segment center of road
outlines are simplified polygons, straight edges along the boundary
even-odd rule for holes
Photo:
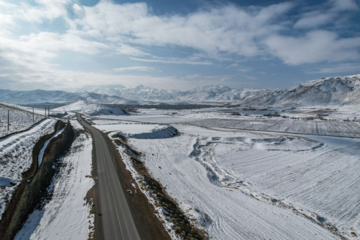
[[[102,233],[103,239],[141,240],[132,216],[131,211],[127,202],[124,191],[122,187],[109,151],[109,147],[107,143],[99,130],[91,126],[82,119],[80,114],[77,114],[78,121],[87,129],[91,132],[93,138],[95,150],[95,158],[98,181],[98,188],[97,188],[99,196],[101,213],[97,213],[97,223],[102,223]]]

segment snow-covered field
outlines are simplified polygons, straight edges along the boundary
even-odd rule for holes
[[[316,111],[313,109],[306,109],[302,112],[294,113],[283,113],[287,118],[279,117],[266,117],[256,112],[249,115],[245,116],[243,112],[239,115],[233,115],[231,110],[220,108],[213,108],[211,109],[187,110],[179,111],[161,110],[149,109],[140,111],[140,114],[115,116],[104,115],[89,117],[89,119],[95,123],[100,125],[104,122],[106,124],[117,123],[121,120],[131,122],[139,122],[159,124],[183,123],[212,128],[229,128],[245,130],[293,133],[330,136],[356,137],[360,137],[360,121],[343,121],[349,119],[353,120],[357,113],[352,109],[338,110],[324,120],[309,118],[318,115],[311,112]]]
[[[44,135],[52,133],[54,130],[54,125],[56,121],[52,119],[47,119],[26,132],[16,134],[0,140],[0,197],[0,217],[4,213],[6,202],[10,201],[12,195],[14,191],[14,187],[18,185],[22,179],[21,173],[27,170],[31,166],[32,160],[32,153],[35,143]]]
[[[52,112],[56,113],[73,112],[80,112],[91,116],[94,115],[122,115],[127,114],[121,109],[112,107],[106,104],[101,104],[91,103],[84,101],[78,101],[69,105],[63,106],[52,110]]]
[[[5,105],[0,103],[0,137],[10,134],[10,133],[19,131],[24,130],[30,127],[35,123],[41,120],[45,116],[34,113],[34,119],[32,113],[19,108],[17,108],[12,105]],[[9,131],[8,128],[8,117],[9,119]]]
[[[261,118],[248,118],[244,117],[237,119],[218,119],[214,118],[195,121],[191,122],[192,124],[200,126],[213,127],[240,129],[261,131],[294,133],[318,135],[331,136],[360,137],[360,122],[343,121],[335,120],[336,121],[313,120],[284,119],[280,118],[273,118],[269,119]]]
[[[29,217],[24,227],[18,233],[15,239],[75,239],[88,239],[91,232],[93,232],[94,222],[94,215],[90,213],[90,204],[87,204],[85,198],[87,193],[94,184],[91,174],[92,162],[92,138],[86,133],[81,133],[73,143],[71,151],[63,158],[59,173],[54,177],[52,187],[48,190],[53,192],[51,200],[40,210],[35,210]],[[71,121],[71,124],[78,129],[83,129],[81,125],[76,121]]]
[[[337,137],[269,132],[263,131],[286,131],[310,134],[339,135],[354,137],[359,135],[358,123],[339,121],[335,125],[330,121],[304,121],[289,119],[261,119],[254,125],[256,117],[241,118],[228,116],[218,112],[213,114],[204,112],[200,113],[185,111],[174,114],[170,112],[157,112],[153,110],[134,116],[119,116],[107,122],[104,117],[92,120],[104,131],[120,132],[129,137],[129,144],[144,154],[142,159],[152,176],[160,181],[170,196],[175,198],[194,223],[203,228],[215,239],[341,239],[357,239],[360,235],[360,160],[360,141],[354,138]],[[141,132],[150,133],[157,127],[156,122],[170,124],[181,133],[167,138],[150,137],[144,138],[133,137]],[[250,127],[254,131],[239,130]],[[211,119],[215,114],[218,119]]]

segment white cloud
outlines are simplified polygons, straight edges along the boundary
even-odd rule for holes
[[[70,0],[36,0],[37,5],[33,6],[23,2],[17,4],[12,14],[13,17],[18,20],[31,22],[40,23],[46,20],[53,20],[62,17],[66,17],[68,13],[66,8],[74,1]]]
[[[69,33],[64,34],[60,34],[52,32],[42,32],[38,34],[33,34],[22,36],[20,37],[20,41],[24,44],[34,49],[41,49],[48,52],[57,52],[61,50],[68,50],[81,53],[90,54],[94,54],[98,53],[100,48],[108,48],[106,45],[95,41],[89,41],[79,37],[79,36]]]
[[[317,28],[326,24],[330,24],[336,19],[342,18],[344,11],[355,11],[359,9],[355,1],[356,0],[329,0],[328,2],[315,8],[315,9],[309,12],[304,12],[299,20],[298,19],[294,26],[296,28],[303,28],[308,29]]]
[[[246,73],[250,71],[250,69],[246,68],[238,68],[237,71],[244,73]]]
[[[187,81],[183,78],[179,78],[172,76],[157,77],[149,75],[112,74],[108,74],[88,71],[87,72],[75,71],[56,70],[50,69],[41,71],[25,69],[18,71],[4,73],[2,65],[0,67],[0,82],[1,86],[11,86],[18,90],[27,90],[39,88],[41,85],[41,89],[54,90],[69,90],[69,91],[87,86],[96,85],[103,85],[120,84],[129,87],[135,87],[139,85],[144,85],[164,89],[177,89],[181,90],[190,89],[201,84],[201,82]],[[8,80],[9,76],[13,77],[14,79],[10,84]],[[213,77],[213,81],[209,82],[213,84],[219,80]]]
[[[360,59],[359,51],[355,50],[360,47],[360,37],[358,37],[343,39],[339,38],[335,33],[327,31],[312,31],[301,37],[292,37],[276,35],[268,38],[265,42],[272,54],[283,60],[286,64],[295,65],[322,62],[333,62],[347,60],[356,60]]]
[[[295,3],[283,3],[260,7],[238,7],[234,5],[225,5],[214,8],[209,7],[189,14],[157,15],[144,3],[116,4],[108,0],[102,0],[93,7],[82,6],[78,0],[35,0],[32,5],[29,1],[0,1],[0,71],[1,77],[30,84],[42,84],[50,88],[63,82],[67,86],[85,84],[86,81],[98,83],[97,77],[110,83],[118,81],[134,81],[138,84],[146,84],[145,76],[119,75],[126,71],[147,71],[155,69],[145,66],[113,69],[113,66],[104,71],[117,71],[117,74],[88,73],[73,71],[60,71],[66,67],[53,64],[64,50],[71,55],[84,54],[101,56],[103,60],[121,60],[128,59],[151,65],[158,63],[211,66],[214,62],[224,62],[229,65],[228,61],[245,61],[249,58],[255,59],[259,57],[263,59],[275,56],[283,60],[286,64],[295,65],[324,62],[337,62],[359,60],[360,37],[343,38],[335,32],[319,30],[319,28],[336,21],[338,17],[350,10],[359,10],[355,0],[329,0],[327,3],[309,10],[300,9],[299,15],[288,16],[290,10],[294,8]],[[159,78],[147,76],[151,80],[163,84],[167,81],[177,84],[186,80],[172,77]],[[161,48],[159,55],[164,52],[166,57],[156,57],[150,54]],[[238,65],[238,71],[245,73],[249,70]],[[98,62],[86,59],[96,66]],[[343,64],[343,68],[354,69]],[[205,78],[205,81],[216,81]],[[325,68],[320,71],[330,71]]]
[[[141,66],[134,66],[130,67],[123,67],[114,69],[115,72],[133,71],[146,71],[153,70],[155,69],[151,67]]]
[[[311,11],[313,12],[305,13],[302,18],[295,23],[294,27],[297,28],[315,28],[326,24],[330,22],[335,16],[335,14],[331,13],[322,13],[318,11]]]
[[[40,33],[21,36],[18,38],[14,38],[7,36],[0,36],[0,49],[1,57],[16,66],[20,66],[31,69],[40,69],[54,67],[53,65],[49,64],[49,60],[57,57],[61,51],[67,50],[79,53],[90,54],[97,54],[102,49],[108,48],[107,46],[99,42],[89,41],[72,34],[60,34],[52,32],[42,32]]]
[[[334,5],[334,9],[339,10],[337,11],[346,10],[357,10],[359,9],[357,4],[356,1],[357,0],[331,0],[330,2]]]
[[[283,3],[263,8],[242,9],[231,5],[206,11],[196,12],[188,15],[162,16],[156,16],[150,13],[149,9],[145,3],[128,4],[117,5],[107,1],[103,1],[93,7],[84,7],[84,18],[75,20],[79,27],[85,32],[95,33],[101,35],[105,38],[111,38],[121,36],[126,37],[127,41],[139,44],[153,46],[158,46],[175,45],[197,49],[204,51],[210,54],[215,54],[220,51],[247,56],[255,56],[261,53],[255,39],[283,28],[274,22],[281,15],[288,11],[293,5],[289,3]]]
[[[175,58],[167,59],[152,59],[134,58],[130,58],[133,60],[142,62],[159,63],[179,64],[199,65],[212,65],[212,62],[206,61],[194,61],[182,59],[173,59]]]
[[[360,71],[360,65],[357,63],[342,63],[344,64],[339,64],[328,67],[321,68],[320,70],[314,71],[310,73],[340,73],[355,72],[359,73]]]
[[[138,49],[125,44],[121,44],[120,46],[116,48],[116,52],[121,55],[140,56],[148,55],[150,55]]]

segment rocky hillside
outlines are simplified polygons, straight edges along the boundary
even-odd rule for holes
[[[331,106],[338,105],[336,106],[351,105],[360,105],[360,75],[356,75],[343,77],[329,77],[317,80],[310,81],[299,84],[289,89],[273,91],[264,91],[263,93],[259,94],[250,95],[241,101],[237,102],[239,104],[256,105],[292,106]]]

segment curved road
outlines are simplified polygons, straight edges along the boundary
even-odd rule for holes
[[[87,129],[92,133],[95,149],[95,157],[98,181],[98,191],[100,203],[102,227],[102,235],[103,239],[141,240],[140,238],[133,219],[130,209],[126,200],[125,194],[118,177],[112,159],[110,155],[108,146],[100,131],[90,125],[83,120],[79,114],[77,114],[78,121]]]

